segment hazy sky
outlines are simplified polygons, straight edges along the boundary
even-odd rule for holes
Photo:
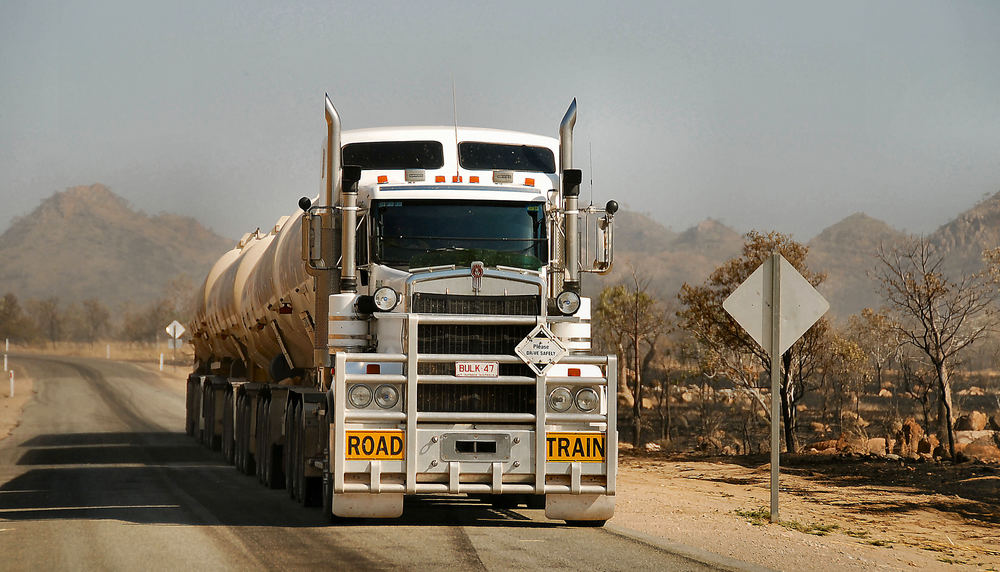
[[[324,92],[329,92],[347,129],[392,124],[452,124],[452,78],[455,78],[459,123],[555,134],[570,100],[578,98],[576,162],[594,182],[595,203],[612,198],[679,231],[711,216],[739,230],[774,228],[804,240],[858,210],[912,232],[929,232],[1000,187],[1000,2],[839,1],[831,2],[328,2],[56,2],[0,0],[0,230],[57,190],[100,181],[147,213],[170,211],[190,215],[233,238],[295,210],[298,197],[319,192]]]

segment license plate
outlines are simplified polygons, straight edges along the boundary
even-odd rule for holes
[[[547,433],[546,440],[547,461],[580,462],[603,462],[605,458],[605,449],[606,441],[604,433],[584,432],[561,432],[559,433]]]
[[[499,362],[473,362],[463,361],[455,363],[455,373],[456,377],[498,377]]]
[[[348,431],[346,433],[346,444],[345,459],[352,460],[404,460],[404,433],[400,431]]]

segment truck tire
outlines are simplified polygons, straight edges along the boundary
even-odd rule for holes
[[[322,499],[321,508],[326,522],[332,524],[336,522],[337,518],[333,515],[332,508],[333,494],[332,475],[325,470],[322,479]]]
[[[298,468],[297,482],[299,483],[301,499],[300,502],[307,507],[312,507],[319,506],[322,502],[322,477],[317,477],[307,478],[305,475],[305,430],[306,432],[305,409],[303,405],[298,409],[297,420],[298,441],[299,445],[296,457],[296,464]]]

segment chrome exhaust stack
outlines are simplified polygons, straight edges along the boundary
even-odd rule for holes
[[[341,150],[341,136],[342,126],[339,114],[333,105],[327,93],[325,99],[325,113],[327,125],[327,155],[326,160],[327,172],[324,207],[331,207],[338,203],[342,181],[341,166],[342,161]]]
[[[560,157],[562,206],[563,210],[565,243],[564,253],[566,277],[564,285],[565,289],[576,293],[580,293],[580,243],[578,230],[579,218],[579,210],[578,201],[580,184],[582,180],[582,171],[572,168],[573,148],[573,131],[577,117],[577,104],[575,98],[561,121],[559,132],[559,147]]]

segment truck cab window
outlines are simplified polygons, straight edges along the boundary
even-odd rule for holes
[[[492,202],[467,201],[448,203],[424,200],[403,201],[374,201],[371,211],[373,261],[400,269],[452,264],[468,267],[473,261],[482,261],[489,266],[501,265],[536,270],[546,264],[547,256],[544,210],[542,203]]]
[[[369,170],[374,169],[391,170],[414,169],[436,169],[444,166],[444,157],[442,144],[438,141],[381,141],[375,142],[352,143],[343,146],[343,164],[359,166],[363,169]]]
[[[556,172],[554,155],[550,148],[525,145],[476,142],[460,142],[459,147],[459,156],[460,164],[463,168],[473,170],[496,170],[533,171],[552,174]]]

